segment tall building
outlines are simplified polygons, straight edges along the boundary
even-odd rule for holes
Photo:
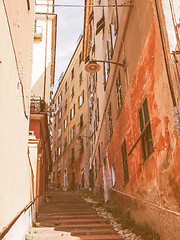
[[[40,98],[46,102],[46,106],[50,107],[50,100],[52,96],[52,89],[54,85],[55,63],[56,43],[57,21],[57,14],[54,13],[54,0],[48,0],[44,1],[38,0],[37,2],[36,0],[35,16],[34,35],[33,56],[32,80],[32,84],[31,93],[32,97],[42,97]]]
[[[91,176],[93,190],[103,196],[105,200],[112,199],[116,201],[123,210],[129,212],[137,222],[146,222],[161,235],[162,239],[178,239],[180,234],[179,230],[180,198],[179,178],[180,166],[179,158],[180,154],[180,131],[179,79],[179,63],[178,58],[179,50],[179,1],[152,1],[136,0],[127,2],[119,0],[103,0],[99,1],[85,0],[86,5],[96,4],[100,7],[85,7],[84,36],[84,57],[85,63],[96,60],[102,69],[96,74],[96,87],[93,86],[93,78],[90,73],[88,77],[88,95],[90,123],[90,156],[89,160],[92,171]],[[87,71],[93,72],[97,66],[92,62]],[[174,54],[175,61],[171,58]],[[105,5],[110,7],[101,7]]]
[[[63,76],[53,99],[53,109],[54,111],[52,121],[53,130],[52,131],[52,158],[53,162],[52,169],[52,184],[65,190],[85,187],[85,185],[88,169],[89,146],[88,117],[87,86],[86,76],[87,74],[84,68],[84,62],[82,62],[83,38],[81,38],[69,64]]]
[[[29,127],[30,133],[30,139],[29,143],[30,145],[35,140],[39,143],[34,146],[37,150],[36,160],[37,164],[37,171],[36,194],[38,198],[36,202],[36,213],[40,205],[46,200],[48,187],[49,178],[52,166],[51,152],[50,145],[50,121],[51,109],[50,102],[52,94],[52,90],[54,83],[55,63],[56,41],[57,20],[57,16],[54,12],[54,0],[48,0],[46,1],[36,1],[35,14],[34,34],[33,57],[32,80],[31,96],[30,113],[30,123]],[[33,154],[32,158],[35,156]],[[32,140],[32,135],[33,137],[33,141]],[[31,151],[30,154],[31,157]]]
[[[28,136],[29,131],[30,93],[32,59],[33,41],[34,33],[33,29],[34,7],[34,1],[22,1],[24,0],[10,1],[4,0],[0,2],[0,27],[1,31],[0,38],[0,73],[1,77],[0,86],[0,134],[1,138],[0,143],[0,214],[0,239],[24,239],[26,233],[32,222],[32,217],[34,206],[34,195],[32,183],[34,167],[34,163],[30,163],[29,159]]]

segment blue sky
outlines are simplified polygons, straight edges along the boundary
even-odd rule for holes
[[[58,15],[57,32],[57,38],[56,57],[56,61],[55,82],[55,89],[56,89],[58,82],[59,77],[62,71],[65,71],[78,43],[79,36],[84,33],[83,32],[84,8],[60,7],[55,7],[55,11]],[[74,4],[78,5],[78,4],[82,5],[84,4],[84,0],[56,0],[54,4]]]

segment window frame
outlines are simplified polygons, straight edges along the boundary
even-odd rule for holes
[[[127,151],[126,144],[126,140],[125,138],[121,146],[121,157],[122,161],[123,173],[123,177],[124,187],[129,181],[129,171],[128,166]]]
[[[152,138],[152,133],[150,121],[150,118],[148,104],[148,100],[146,96],[138,112],[139,123],[141,135],[141,140],[143,156],[144,162],[145,162],[154,151],[153,139]],[[140,116],[141,111],[142,113],[142,117]],[[146,108],[145,106],[146,103]]]

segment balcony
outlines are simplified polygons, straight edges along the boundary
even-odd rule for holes
[[[35,97],[37,98],[31,98],[30,109],[30,113],[36,113],[45,112],[45,102],[43,99],[42,101],[40,97]]]

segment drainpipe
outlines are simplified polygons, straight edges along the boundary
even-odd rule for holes
[[[165,46],[165,42],[163,34],[162,25],[159,11],[158,7],[157,0],[155,0],[155,6],[157,14],[158,22],[159,26],[160,34],[162,45],[164,57],[166,70],[167,74],[169,87],[172,100],[174,109],[175,116],[177,129],[178,136],[179,142],[179,146],[180,144],[180,119],[178,110],[176,102],[174,90],[172,84],[172,80],[170,70],[168,59],[168,58]]]

